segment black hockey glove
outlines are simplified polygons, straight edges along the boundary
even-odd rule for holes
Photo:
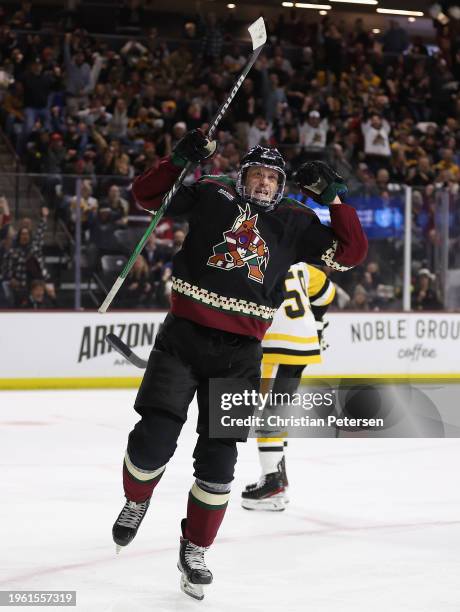
[[[172,160],[175,165],[181,166],[185,166],[187,162],[199,163],[204,160],[213,155],[216,149],[216,141],[209,141],[200,129],[197,129],[190,131],[179,141],[173,151]]]
[[[325,205],[331,204],[336,197],[347,192],[347,187],[344,180],[335,170],[325,163],[321,161],[305,162],[294,174],[294,181],[298,183],[302,190],[314,200],[320,204]]]

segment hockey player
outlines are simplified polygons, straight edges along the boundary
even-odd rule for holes
[[[171,202],[168,214],[188,218],[190,229],[182,248],[173,259],[172,305],[154,345],[134,406],[141,417],[129,435],[123,468],[123,482],[126,502],[113,527],[113,538],[118,546],[126,546],[135,536],[148,508],[153,491],[158,484],[173,453],[191,401],[196,392],[199,412],[197,428],[198,438],[193,455],[195,480],[188,497],[186,520],[182,520],[178,568],[181,572],[181,589],[198,600],[203,598],[202,585],[211,583],[212,575],[205,562],[204,553],[215,539],[226,509],[237,456],[236,439],[218,439],[209,437],[209,414],[214,408],[209,401],[209,383],[212,378],[246,380],[258,391],[262,354],[261,341],[283,299],[283,282],[291,264],[314,257],[339,270],[345,270],[361,262],[367,253],[367,242],[355,210],[341,201],[337,194],[346,190],[343,180],[326,165],[308,165],[299,169],[297,181],[331,210],[331,227],[322,226],[314,212],[282,196],[285,183],[284,161],[277,150],[257,146],[244,157],[236,182],[225,176],[205,176],[190,186],[182,186]],[[172,156],[161,161],[159,167],[150,169],[133,182],[133,195],[145,209],[156,210],[187,161],[200,162],[214,153],[215,143],[207,140],[200,130],[190,131],[177,145]]]
[[[313,266],[303,263],[292,265],[285,281],[285,300],[277,312],[272,323],[263,340],[263,358],[262,377],[265,385],[274,393],[291,395],[297,391],[304,369],[308,364],[321,363],[321,348],[324,340],[322,336],[324,323],[323,318],[335,295],[335,288],[324,272]],[[242,507],[251,510],[260,510],[283,511],[288,503],[287,493],[288,483],[284,451],[287,444],[286,438],[271,431],[269,436],[261,430],[257,439],[259,457],[262,473],[258,482],[247,486],[242,493]]]

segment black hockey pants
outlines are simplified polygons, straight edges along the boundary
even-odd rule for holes
[[[194,474],[196,478],[212,483],[228,483],[232,481],[237,456],[236,439],[209,438],[209,411],[214,409],[209,402],[209,378],[250,378],[254,389],[258,390],[262,350],[260,342],[256,339],[201,326],[185,319],[168,314],[154,345],[135,403],[135,409],[142,417],[129,435],[128,452],[132,463],[140,469],[152,471],[166,464],[174,453],[179,435],[186,418],[189,405],[196,392],[199,412],[197,427],[198,438],[194,451]]]

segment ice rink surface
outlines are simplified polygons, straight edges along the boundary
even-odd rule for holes
[[[251,513],[240,508],[239,498],[242,487],[258,477],[259,471],[254,439],[239,447],[239,462],[231,500],[221,532],[206,558],[215,578],[201,603],[180,593],[177,561],[180,518],[184,516],[188,491],[192,482],[192,458],[196,412],[192,407],[176,453],[154,495],[150,508],[135,540],[117,556],[111,537],[111,527],[122,506],[121,467],[128,432],[138,417],[131,408],[135,391],[108,391],[0,392],[1,443],[0,448],[2,496],[0,507],[1,544],[0,561],[0,589],[77,590],[77,609],[87,612],[153,612],[205,610],[214,612],[255,611],[297,612],[458,612],[460,608],[460,439],[297,439],[290,441],[287,458],[291,502],[285,513]]]

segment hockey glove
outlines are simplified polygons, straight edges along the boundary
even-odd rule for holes
[[[209,141],[200,129],[194,129],[196,130],[189,131],[178,143],[174,149],[172,157],[172,160],[175,165],[184,167],[189,162],[199,163],[211,156],[215,153],[216,147],[216,141]]]
[[[337,196],[347,193],[347,187],[343,178],[332,168],[322,161],[305,162],[294,174],[294,179],[305,193],[318,203],[322,205],[330,205]]]

